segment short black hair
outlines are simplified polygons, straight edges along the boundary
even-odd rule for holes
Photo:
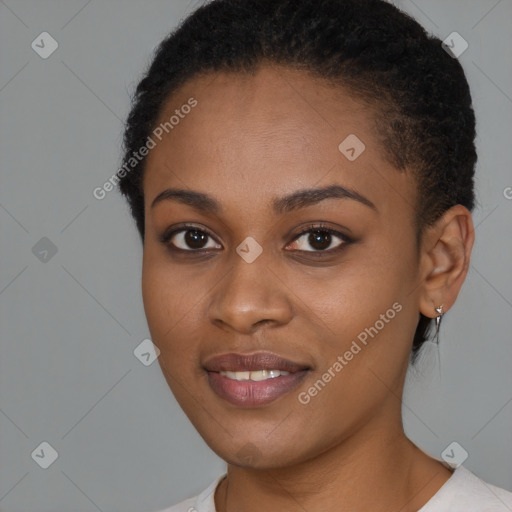
[[[469,87],[461,63],[443,48],[440,39],[427,33],[413,18],[385,0],[212,0],[193,12],[158,46],[151,64],[136,89],[124,134],[123,173],[118,172],[120,190],[127,199],[143,243],[144,239],[144,199],[142,186],[145,158],[136,161],[127,173],[127,163],[146,142],[168,97],[187,81],[200,74],[219,71],[252,72],[266,62],[304,71],[341,87],[375,107],[375,126],[384,154],[390,163],[400,171],[409,172],[415,177],[419,198],[416,205],[416,223],[419,235],[453,205],[462,204],[470,210],[474,207],[474,170],[477,157],[475,146],[475,119]],[[410,358],[414,362],[421,346],[429,337],[432,320],[420,313]]]

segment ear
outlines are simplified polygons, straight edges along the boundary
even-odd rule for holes
[[[468,209],[461,205],[455,205],[444,213],[424,234],[421,247],[420,264],[420,269],[422,281],[419,307],[422,314],[431,318],[438,316],[435,308],[442,305],[444,313],[451,308],[457,297],[467,274],[469,268],[471,251],[473,246],[475,234],[471,213]]]

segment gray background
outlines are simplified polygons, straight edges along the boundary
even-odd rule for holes
[[[205,488],[225,467],[201,440],[175,402],[156,363],[145,367],[132,352],[149,335],[142,306],[140,283],[142,248],[125,202],[116,190],[99,202],[91,193],[118,169],[123,118],[128,114],[130,94],[160,40],[199,3],[187,0],[111,1],[6,0],[0,3],[0,235],[0,338],[0,510],[5,512],[82,511],[150,512],[170,505]],[[442,39],[457,30],[470,45],[460,57],[471,86],[478,123],[478,207],[474,214],[477,238],[469,275],[456,305],[444,319],[439,354],[431,343],[419,364],[409,373],[403,409],[406,432],[417,444],[436,457],[455,440],[470,454],[464,465],[491,483],[512,490],[512,343],[511,200],[505,196],[511,186],[512,66],[510,61],[512,0],[406,0],[396,3]],[[60,46],[48,59],[42,59],[30,46],[42,31],[50,32]],[[30,455],[43,440],[54,446],[59,458],[47,469],[41,469]],[[57,247],[57,253],[44,263],[31,250],[45,236]]]

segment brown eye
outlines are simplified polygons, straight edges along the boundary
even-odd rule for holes
[[[318,226],[309,229],[300,233],[290,245],[293,250],[307,252],[329,252],[340,248],[345,244],[350,242],[350,239],[345,235],[333,229],[325,227]]]
[[[193,226],[189,227],[183,227],[163,236],[162,238],[162,242],[177,249],[190,252],[211,249],[218,249],[222,247],[215,243],[211,235],[205,231]],[[210,244],[207,243],[211,240]]]

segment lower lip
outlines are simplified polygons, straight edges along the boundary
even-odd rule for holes
[[[208,372],[208,378],[210,386],[217,395],[234,405],[248,407],[256,407],[268,404],[296,388],[305,377],[309,370],[302,370],[290,374],[268,379],[261,381],[254,381],[250,380],[238,381],[221,375],[217,372]]]

